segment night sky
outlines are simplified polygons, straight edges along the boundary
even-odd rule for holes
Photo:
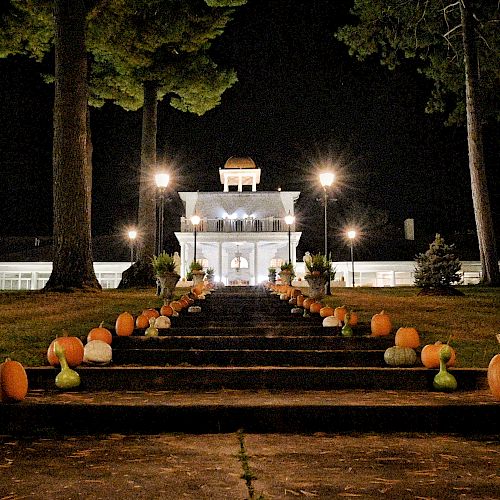
[[[222,191],[217,171],[230,156],[251,156],[263,172],[258,190],[297,190],[303,192],[297,206],[299,228],[304,233],[299,251],[322,249],[322,207],[317,164],[330,159],[339,177],[328,209],[334,219],[344,212],[351,199],[389,213],[393,241],[369,245],[375,239],[368,226],[359,254],[367,258],[395,258],[388,248],[399,248],[402,258],[412,258],[415,251],[424,251],[436,231],[465,247],[475,247],[474,226],[467,159],[466,129],[445,127],[443,115],[425,115],[424,106],[432,85],[420,76],[410,62],[392,73],[374,60],[360,63],[348,56],[346,47],[334,38],[335,29],[349,21],[349,1],[311,0],[301,2],[289,0],[251,0],[238,10],[234,20],[213,48],[213,56],[219,64],[237,69],[239,82],[224,94],[220,106],[200,117],[176,111],[165,102],[159,104],[158,161],[173,165],[174,177],[166,219],[172,221],[169,232],[178,231],[182,205],[175,191]],[[3,190],[0,202],[0,235],[51,235],[51,159],[53,87],[42,82],[40,65],[18,58],[0,60],[0,175]],[[98,110],[92,110],[91,118],[94,147],[93,234],[121,237],[125,225],[135,222],[137,206],[137,179],[140,156],[141,112],[127,112],[109,104]],[[493,208],[497,225],[500,187],[498,178],[499,126],[488,127],[485,138]],[[409,247],[403,240],[403,220],[409,216],[415,219],[417,242]],[[331,237],[341,230],[341,222],[335,222]],[[338,259],[343,257],[343,244],[338,245]]]

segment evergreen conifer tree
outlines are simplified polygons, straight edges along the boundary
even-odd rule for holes
[[[462,293],[452,287],[453,285],[459,283],[461,279],[460,273],[461,267],[461,263],[455,251],[455,246],[446,244],[440,234],[436,234],[435,240],[430,245],[427,251],[416,256],[415,283],[416,286],[422,288],[421,294],[450,295],[462,295]]]

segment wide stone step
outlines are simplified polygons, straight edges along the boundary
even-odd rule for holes
[[[243,328],[239,329],[227,328],[216,328],[212,329],[174,329],[162,330],[163,336],[153,337],[138,336],[122,337],[114,337],[112,346],[115,353],[120,349],[191,349],[205,350],[226,349],[241,349],[280,350],[286,349],[323,350],[384,350],[394,345],[394,337],[353,337],[331,336],[324,333],[332,330],[328,328],[310,329],[304,332],[304,329],[276,333],[276,329],[263,330],[258,328]],[[310,335],[296,335],[297,332],[302,333],[310,332]]]
[[[140,391],[61,392],[38,390],[31,390],[22,403],[0,405],[0,417],[3,435],[18,435],[24,438],[34,435],[73,435],[118,433],[122,434],[141,433],[155,434],[166,432],[203,433],[234,432],[242,428],[245,432],[300,433],[327,432],[428,432],[497,435],[500,418],[500,405],[494,401],[489,391],[463,391],[459,393],[447,394],[424,391],[372,391],[368,390],[324,391],[301,391],[296,389],[288,391],[237,391],[225,390],[202,392],[186,392],[177,390],[148,392]]]
[[[358,366],[384,366],[384,350],[378,350],[349,351],[343,350],[269,350],[245,349],[204,350],[194,349],[153,349],[114,349],[113,354],[113,363],[119,365],[138,364],[144,366],[172,365],[217,366],[315,366],[319,367],[334,366],[343,366],[347,367]]]
[[[81,376],[81,389],[91,391],[114,390],[135,390],[148,391],[185,389],[190,390],[224,389],[253,390],[263,389],[274,390],[334,390],[355,389],[378,390],[432,390],[432,381],[437,371],[424,368],[330,367],[271,367],[267,366],[239,367],[130,367],[108,366],[106,367],[79,367],[75,369]],[[486,387],[486,369],[456,369],[449,370],[457,378],[459,390],[472,390]],[[54,367],[28,367],[27,371],[30,389],[52,389],[57,371]]]
[[[320,324],[310,324],[305,325],[289,324],[280,324],[272,323],[256,326],[255,324],[247,325],[229,325],[211,324],[207,323],[193,326],[190,322],[183,326],[173,321],[170,329],[159,329],[160,337],[181,336],[244,336],[267,337],[281,337],[298,336],[302,337],[313,336],[334,336],[341,338],[341,329],[336,327],[324,327]],[[370,338],[375,341],[378,338],[367,336],[367,332],[356,328],[354,331],[355,335],[351,338],[356,339]],[[144,337],[145,329],[135,329],[131,338]],[[384,345],[390,342],[394,345],[394,336],[391,335],[383,337]],[[109,328],[115,336],[113,342],[121,340],[116,335],[113,329]]]

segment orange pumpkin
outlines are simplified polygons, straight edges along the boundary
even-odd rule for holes
[[[182,311],[183,307],[182,303],[179,301],[172,301],[170,304],[173,310],[178,312]]]
[[[347,313],[347,307],[345,306],[339,306],[341,307],[336,307],[334,311],[334,315],[339,321],[344,322],[345,318],[345,314]]]
[[[135,326],[135,322],[133,316],[127,312],[122,312],[118,317],[115,324],[115,329],[118,336],[128,336],[132,335]]]
[[[21,401],[25,398],[28,391],[28,380],[26,372],[22,364],[16,361],[13,361],[8,358],[4,362],[0,364],[0,401]]]
[[[333,316],[334,314],[334,310],[333,308],[329,306],[324,306],[326,307],[322,307],[319,312],[321,317],[326,317]]]
[[[350,320],[349,322],[350,326],[357,326],[359,318],[357,313],[353,311],[350,311]]]
[[[182,300],[186,301],[187,305],[188,306],[193,304],[194,302],[195,301],[188,296],[190,295],[182,295],[181,300]]]
[[[496,354],[490,361],[488,368],[487,374],[488,384],[491,391],[495,399],[500,400],[500,354]]]
[[[306,297],[303,295],[301,294],[297,296],[296,301],[296,305],[299,307],[303,307],[303,303]]]
[[[315,299],[307,297],[303,302],[303,303],[302,307],[308,311],[311,305],[312,304],[316,302]]]
[[[322,309],[322,304],[319,302],[315,302],[311,304],[309,309],[310,313],[317,314],[319,314],[321,309]]]
[[[166,304],[161,307],[160,312],[162,316],[166,316],[169,317],[173,315],[173,309],[170,305]]]
[[[72,368],[78,366],[83,362],[84,352],[84,347],[82,341],[76,337],[67,336],[67,332],[65,332],[65,336],[59,337],[52,341],[47,351],[47,357],[48,361],[51,366],[59,366],[60,364],[59,360],[54,351],[54,343],[57,341],[64,349],[67,363]]]
[[[439,353],[444,344],[439,341],[434,344],[430,344],[426,345],[422,348],[421,355],[421,360],[423,365],[428,368],[439,368],[440,364]],[[453,348],[450,347],[452,354],[450,360],[446,364],[447,367],[454,366],[456,359],[456,354]]]
[[[135,324],[138,329],[144,329],[148,327],[149,327],[149,319],[146,315],[142,314],[138,315],[140,316],[137,316]]]
[[[112,334],[108,329],[103,327],[103,322],[101,322],[99,326],[95,328],[91,329],[87,337],[87,342],[94,340],[101,340],[105,342],[110,345],[112,344]]]
[[[402,327],[397,330],[395,337],[395,345],[399,347],[406,347],[414,349],[418,348],[420,345],[420,340],[419,335],[416,329],[412,327]]]
[[[202,294],[204,289],[204,285],[203,284],[199,284],[194,287],[193,286],[192,292],[196,294],[196,295],[200,295]]]
[[[148,308],[148,309],[143,310],[141,314],[147,317],[148,319],[155,318],[159,317],[160,314],[159,313],[156,309],[152,308]]]
[[[376,337],[389,335],[392,329],[392,323],[389,315],[383,311],[379,313],[374,315],[371,320],[371,328],[372,336]]]
[[[180,300],[179,298],[179,303],[181,304],[183,309],[188,307],[189,305],[189,301],[187,299],[181,298]]]

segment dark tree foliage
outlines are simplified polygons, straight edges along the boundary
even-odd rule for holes
[[[472,196],[482,268],[483,283],[500,285],[500,276],[493,223],[489,198],[482,137],[482,124],[490,117],[500,118],[500,3],[490,0],[459,0],[455,2],[440,0],[419,0],[412,2],[397,0],[355,0],[352,12],[359,22],[341,28],[337,33],[337,37],[349,46],[350,53],[362,60],[371,55],[377,55],[382,63],[393,69],[405,59],[413,59],[419,70],[434,82],[434,89],[427,105],[427,111],[449,111],[448,123],[466,123]]]
[[[155,252],[156,230],[156,214],[155,189],[152,183],[156,165],[157,102],[167,97],[172,107],[200,115],[219,104],[223,92],[237,81],[234,71],[218,68],[208,53],[211,41],[221,34],[232,16],[234,7],[244,4],[246,0],[188,0],[181,2],[174,0],[104,0],[86,1],[78,0],[78,11],[83,17],[83,36],[66,42],[75,44],[75,53],[80,54],[82,47],[88,51],[90,70],[82,69],[78,81],[88,77],[89,88],[85,80],[85,95],[91,105],[98,106],[109,100],[128,110],[143,108],[143,119],[138,222],[143,244],[139,251],[139,269],[133,273],[144,284],[152,281],[150,259]],[[54,15],[55,0],[10,0],[9,5],[2,11],[0,37],[0,56],[25,55],[41,61],[52,51],[59,21]],[[90,128],[86,111],[86,127],[81,130],[81,139],[86,143],[85,192],[87,199],[83,208],[78,204],[61,205],[62,195],[55,195],[54,216],[54,237],[57,243],[61,227],[61,215],[65,210],[69,219],[75,209],[85,210],[82,220],[90,216],[91,180],[91,153]],[[84,240],[90,236],[90,229],[81,234],[79,239],[64,237],[65,245],[75,245],[75,251],[61,252],[61,245],[56,243],[54,260],[65,260],[79,252],[77,246],[91,248]],[[60,185],[55,143],[54,148],[54,192]],[[61,271],[58,265],[54,270],[54,280]],[[68,266],[77,274],[81,266]],[[86,284],[86,271],[81,268],[82,279]],[[68,196],[72,195],[72,185],[66,186]],[[56,60],[56,90],[59,65]],[[54,81],[54,77],[48,74],[46,81]]]

